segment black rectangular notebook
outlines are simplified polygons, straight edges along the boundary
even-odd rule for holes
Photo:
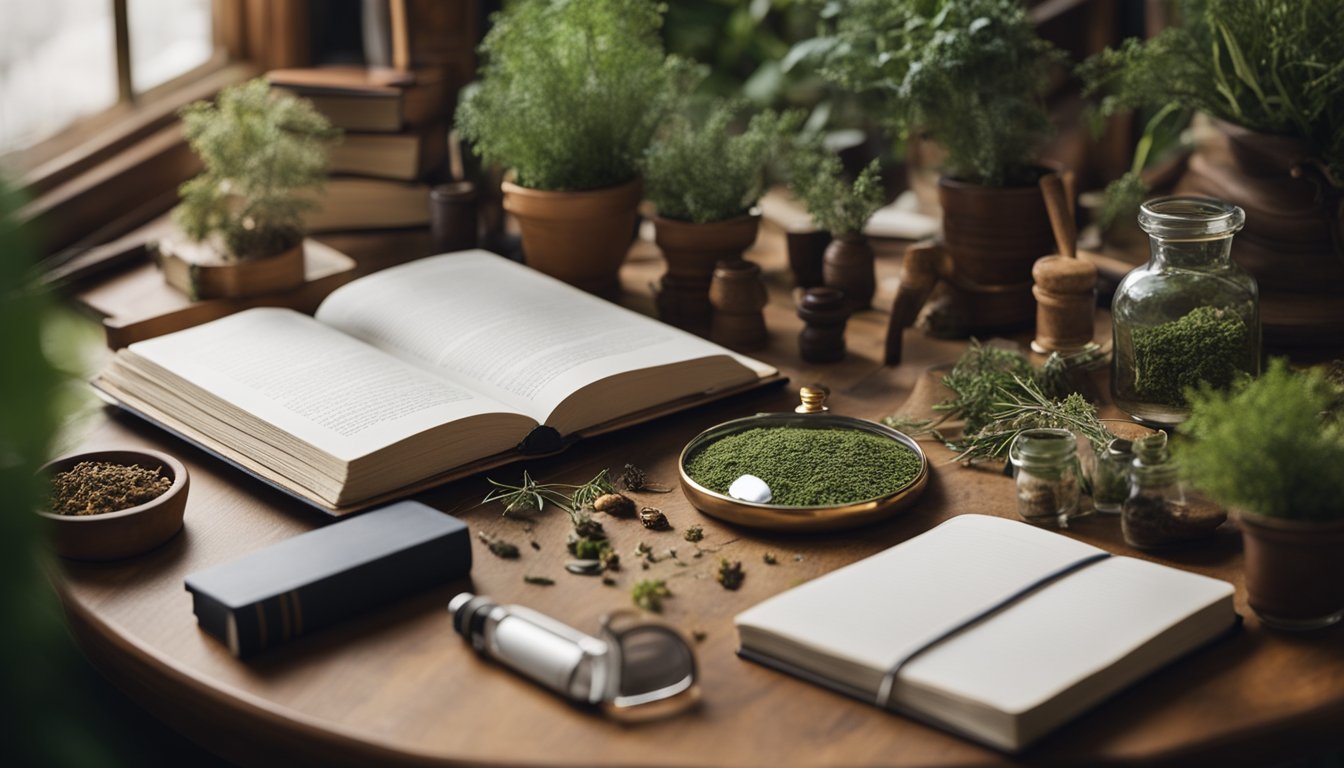
[[[202,629],[226,644],[233,655],[244,657],[402,597],[468,575],[472,560],[469,530],[462,521],[415,501],[404,501],[300,535],[235,560],[187,576],[186,589],[193,594],[193,608]]]

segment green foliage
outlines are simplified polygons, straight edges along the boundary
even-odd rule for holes
[[[878,95],[888,118],[902,136],[925,130],[948,150],[948,172],[967,181],[992,186],[1034,183],[1038,175],[1033,166],[1034,151],[1052,129],[1043,99],[1051,66],[1062,59],[1062,53],[1037,36],[1020,0],[831,0],[822,14],[833,19],[833,31],[813,41],[812,54],[822,60],[822,72],[849,90]]]
[[[1205,384],[1218,389],[1227,389],[1241,373],[1252,371],[1250,330],[1242,317],[1233,310],[1210,306],[1200,306],[1178,319],[1149,327],[1136,327],[1133,331],[1135,394],[1146,401],[1176,406],[1184,406],[1186,390],[1190,387]]]
[[[302,213],[317,204],[305,194],[321,186],[325,179],[328,165],[328,145],[341,135],[308,101],[272,92],[266,80],[261,78],[222,90],[215,103],[198,101],[181,110],[185,136],[206,167],[202,173],[180,186],[181,202],[174,211],[174,218],[188,236],[198,240],[219,236],[227,254],[240,260],[275,255],[297,244],[303,236]]]
[[[493,26],[479,49],[486,60],[478,84],[467,93],[457,112],[457,125],[482,159],[513,168],[519,185],[542,190],[584,190],[624,183],[635,177],[642,157],[663,117],[683,100],[700,76],[699,70],[682,59],[665,56],[659,36],[663,8],[648,0],[517,0],[492,17]]]
[[[1266,515],[1299,519],[1337,519],[1344,515],[1344,425],[1329,415],[1342,393],[1318,370],[1293,372],[1284,359],[1274,359],[1259,379],[1244,379],[1229,392],[1218,391],[1206,386],[1189,394],[1190,418],[1179,427],[1179,432],[1191,439],[1176,445],[1184,473],[1193,484],[1223,504]]]
[[[783,140],[797,131],[802,121],[801,113],[781,114],[768,110],[753,115],[745,130],[733,134],[732,127],[741,105],[720,101],[698,125],[687,115],[676,115],[667,122],[647,152],[643,166],[646,193],[662,217],[699,223],[722,221],[743,214],[757,202],[763,191],[767,166],[776,156]]]
[[[1100,109],[1105,114],[1144,106],[1159,107],[1172,104],[1207,113],[1258,132],[1296,137],[1305,141],[1316,155],[1337,174],[1344,174],[1344,41],[1344,5],[1335,0],[1185,0],[1180,5],[1183,24],[1165,30],[1147,41],[1128,39],[1117,49],[1108,49],[1084,62],[1079,70],[1088,94],[1101,96]]]
[[[867,166],[851,184],[843,177],[843,166],[839,158],[823,149],[817,144],[812,144],[793,151],[788,161],[788,172],[791,188],[812,215],[818,227],[838,237],[860,235],[867,221],[885,201],[885,191],[881,184],[879,160],[875,160]]]

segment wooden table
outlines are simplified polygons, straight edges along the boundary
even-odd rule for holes
[[[477,542],[472,579],[408,599],[242,664],[197,628],[182,580],[187,573],[230,560],[324,523],[326,518],[227,468],[196,449],[148,428],[109,415],[90,433],[85,447],[156,447],[181,457],[193,476],[184,532],[162,548],[133,560],[104,565],[64,563],[58,581],[72,627],[89,656],[106,674],[158,716],[224,756],[241,762],[409,765],[453,762],[527,764],[799,764],[996,765],[1016,762],[984,748],[737,658],[733,615],[790,587],[911,537],[956,514],[973,512],[1015,517],[1012,481],[998,473],[946,464],[947,450],[926,442],[934,468],[927,493],[915,507],[887,522],[841,535],[786,536],[738,529],[700,515],[677,493],[639,498],[664,509],[677,531],[657,534],[618,520],[606,524],[619,553],[628,555],[640,541],[678,554],[642,571],[630,555],[615,587],[564,572],[566,516],[553,509],[528,525],[501,517],[499,508],[475,506],[488,487],[479,477],[426,494],[422,499],[482,530],[523,543],[521,561],[498,560]],[[1250,615],[1241,583],[1239,538],[1229,526],[1210,543],[1154,559],[1236,583],[1238,610],[1247,617],[1244,631],[1140,683],[1058,731],[1020,759],[1031,764],[1256,764],[1344,746],[1344,627],[1300,636],[1266,630]],[[593,632],[602,613],[630,605],[630,585],[644,577],[665,578],[673,593],[663,618],[689,632],[705,633],[698,647],[704,697],[700,708],[673,719],[634,727],[607,722],[476,656],[453,631],[445,605],[461,589],[536,608]],[[796,331],[779,234],[766,232],[754,253],[772,283],[771,346],[760,357],[783,368],[796,383],[828,383],[837,412],[874,419],[898,410],[914,389],[925,404],[938,394],[920,383],[928,365],[952,361],[964,346],[906,332],[906,365],[885,369],[880,363],[886,314],[867,311],[850,321],[848,360],[828,367],[798,364]],[[602,468],[634,463],[662,482],[675,483],[675,457],[685,442],[705,427],[743,414],[792,408],[793,387],[749,394],[577,446],[561,457],[524,465],[540,480],[582,483]],[[647,286],[662,270],[654,248],[642,242],[624,272],[628,303],[648,311]],[[1127,555],[1116,518],[1096,516],[1077,521],[1068,534]],[[712,578],[720,557],[743,561],[747,578],[740,591],[726,592]],[[893,254],[881,257],[878,307],[889,304],[896,272]],[[692,523],[704,526],[703,556],[681,534]],[[556,586],[526,585],[524,575],[551,576]],[[490,473],[514,480],[523,465]]]

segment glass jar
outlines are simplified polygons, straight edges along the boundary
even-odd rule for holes
[[[1018,510],[1023,519],[1032,523],[1067,527],[1068,519],[1078,509],[1079,495],[1077,438],[1067,429],[1038,428],[1023,431],[1014,440],[1009,449],[1009,459],[1015,470]]]
[[[1151,257],[1147,264],[1130,272],[1118,287],[1112,304],[1113,334],[1112,390],[1116,405],[1138,421],[1159,426],[1174,426],[1188,417],[1185,389],[1204,383],[1223,389],[1243,374],[1258,375],[1260,368],[1261,336],[1258,290],[1254,279],[1230,259],[1231,241],[1244,222],[1243,210],[1223,201],[1197,197],[1162,197],[1143,203],[1138,219],[1140,227],[1150,235]]]
[[[1134,457],[1130,439],[1114,438],[1103,448],[1096,451],[1096,460],[1092,475],[1092,495],[1094,508],[1098,513],[1119,514],[1124,503],[1130,494],[1130,480],[1131,464]]]
[[[1143,549],[1153,549],[1211,536],[1226,519],[1226,510],[1197,494],[1187,494],[1179,478],[1179,466],[1172,458],[1167,445],[1168,435],[1164,432],[1157,432],[1152,435],[1134,440],[1133,447],[1135,456],[1131,468],[1131,492],[1122,509],[1121,518],[1123,535],[1129,545]]]

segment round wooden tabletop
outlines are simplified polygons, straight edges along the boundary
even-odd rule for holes
[[[62,562],[57,581],[73,630],[95,665],[158,716],[229,759],[247,763],[310,761],[328,764],[424,765],[432,763],[726,765],[794,764],[993,765],[1019,762],[1097,764],[1254,764],[1344,746],[1344,627],[1299,636],[1264,629],[1245,606],[1239,536],[1229,524],[1211,541],[1154,557],[1125,547],[1116,517],[1096,515],[1076,521],[1066,533],[1118,553],[1150,558],[1235,583],[1243,630],[1156,673],[1063,727],[1018,758],[1009,758],[957,737],[737,658],[732,616],[774,594],[927,530],[948,517],[967,512],[1016,517],[1012,480],[995,472],[946,464],[948,451],[925,440],[933,471],[922,501],[888,521],[849,532],[786,536],[736,528],[696,512],[679,493],[639,495],[639,501],[662,508],[676,530],[652,533],[635,522],[610,521],[606,527],[625,564],[614,585],[564,572],[567,517],[554,508],[525,522],[501,517],[499,507],[477,505],[488,489],[483,477],[456,483],[419,498],[481,530],[524,544],[520,560],[499,560],[477,541],[471,579],[428,591],[242,662],[197,627],[183,577],[322,525],[327,518],[232,470],[203,452],[142,424],[109,414],[89,435],[81,449],[149,447],[180,457],[193,477],[184,530],[166,545],[138,558],[107,564]],[[665,602],[664,620],[696,636],[704,699],[696,709],[667,720],[636,725],[617,724],[567,702],[473,653],[452,628],[446,605],[462,589],[531,607],[593,633],[603,612],[630,607],[630,587],[640,578],[664,578],[674,595]],[[964,345],[906,332],[905,365],[889,369],[880,365],[886,314],[867,311],[851,319],[847,361],[825,367],[797,363],[797,320],[786,288],[778,237],[769,235],[756,255],[772,281],[771,346],[758,356],[781,367],[798,384],[819,381],[830,385],[835,412],[874,420],[904,407],[917,410],[939,398],[926,367],[954,360]],[[495,470],[492,477],[515,478],[525,468],[542,481],[583,482],[602,468],[638,464],[655,480],[675,485],[677,451],[699,431],[732,417],[793,408],[797,390],[778,388],[744,395],[574,446],[562,456]],[[644,287],[661,269],[647,247],[640,247],[623,277],[628,288]],[[742,561],[747,576],[740,590],[727,592],[713,578],[721,557]],[[888,306],[896,266],[883,256],[878,306]],[[644,571],[631,553],[642,541],[661,558]],[[682,537],[688,525],[702,525],[706,537],[696,546]],[[554,586],[528,584],[523,576],[552,577]]]

